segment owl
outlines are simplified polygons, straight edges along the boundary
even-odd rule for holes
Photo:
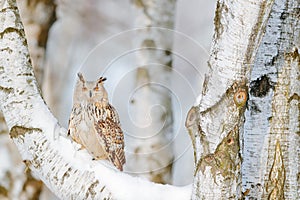
[[[120,127],[120,123],[118,115],[115,109],[108,101],[108,95],[103,85],[106,78],[101,77],[96,81],[85,81],[82,74],[78,72],[78,79],[75,88],[73,98],[73,106],[69,121],[68,133],[74,141],[82,145],[82,148],[85,148],[96,160],[103,159],[107,159],[122,172],[125,161],[124,148],[124,136]]]

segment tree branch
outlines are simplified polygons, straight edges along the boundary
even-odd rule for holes
[[[0,20],[1,22],[0,33],[1,39],[0,50],[0,104],[12,138],[18,148],[25,163],[32,171],[35,175],[39,176],[48,187],[59,197],[63,199],[171,199],[190,199],[190,186],[184,187],[176,187],[168,185],[155,184],[139,178],[135,178],[112,169],[105,161],[93,161],[85,150],[78,151],[75,143],[66,137],[66,130],[59,125],[57,121],[52,115],[41,97],[30,61],[23,28],[15,1],[11,0],[6,0],[1,2]]]

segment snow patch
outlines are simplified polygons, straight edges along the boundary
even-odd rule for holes
[[[184,200],[190,199],[192,190],[192,185],[185,186],[183,187],[179,187],[168,185],[157,184],[149,181],[145,179],[138,177],[133,177],[125,173],[117,172],[114,170],[102,167],[98,165],[92,169],[95,173],[96,177],[100,180],[104,180],[108,181],[105,184],[110,191],[115,194],[114,198],[119,199],[125,200],[140,199],[146,200],[161,199]]]

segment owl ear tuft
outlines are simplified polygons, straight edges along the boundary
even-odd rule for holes
[[[107,80],[105,77],[101,77],[98,79],[98,83],[101,83]]]
[[[85,81],[83,76],[82,73],[78,72],[80,73],[77,73],[77,75],[80,81],[84,83]]]

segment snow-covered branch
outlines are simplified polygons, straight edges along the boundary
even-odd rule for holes
[[[11,137],[17,146],[24,162],[32,171],[36,175],[41,178],[46,185],[59,197],[63,199],[177,199],[182,200],[190,198],[190,186],[184,187],[176,187],[168,185],[155,184],[139,178],[134,178],[128,175],[119,172],[112,168],[104,161],[93,161],[85,150],[78,151],[77,147],[70,139],[66,137],[66,130],[59,125],[57,121],[52,115],[41,97],[33,71],[30,60],[23,28],[15,1],[11,0],[1,0],[0,5],[0,38],[1,36],[0,53],[0,105],[9,129]]]

